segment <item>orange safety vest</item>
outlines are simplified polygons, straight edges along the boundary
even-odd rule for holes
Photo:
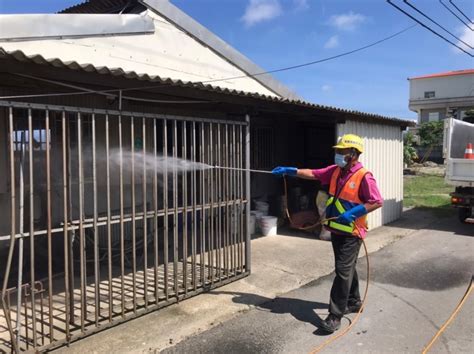
[[[337,189],[337,182],[341,172],[341,168],[337,167],[331,177],[329,192],[330,196],[326,205],[326,219],[336,217],[342,214],[346,211],[358,205],[363,204],[363,201],[359,197],[360,186],[365,175],[370,172],[364,168],[361,168],[354,173],[346,182],[340,190],[338,195],[336,195]],[[328,228],[337,232],[341,232],[359,237],[361,237],[360,232],[361,229],[367,230],[367,215],[364,215],[349,225],[337,222],[336,220],[327,221],[324,223]]]

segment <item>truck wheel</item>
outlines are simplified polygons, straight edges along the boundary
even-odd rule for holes
[[[470,208],[458,208],[458,215],[459,221],[460,221],[464,223],[467,218],[470,217]]]

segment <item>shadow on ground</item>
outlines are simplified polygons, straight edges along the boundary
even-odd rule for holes
[[[317,314],[318,310],[325,310],[320,312],[320,314],[327,313],[328,304],[314,301],[309,301],[295,298],[283,297],[277,297],[273,299],[250,293],[219,291],[213,291],[209,294],[216,295],[220,295],[224,294],[233,296],[232,301],[235,303],[255,306],[256,310],[265,311],[275,314],[290,314],[297,320],[308,323],[316,327],[314,334],[324,336],[330,334],[320,329],[321,323],[324,320]]]
[[[441,231],[448,231],[460,236],[467,236],[474,237],[474,224],[461,223],[457,217],[457,211],[453,208],[443,208],[417,207],[404,211],[401,218],[384,226],[411,229],[415,230],[422,229]]]

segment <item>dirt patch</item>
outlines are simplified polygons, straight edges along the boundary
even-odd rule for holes
[[[441,165],[431,164],[427,166],[420,164],[415,164],[412,166],[408,167],[404,169],[404,175],[407,177],[411,176],[428,175],[441,176],[445,176],[446,169],[444,165]]]

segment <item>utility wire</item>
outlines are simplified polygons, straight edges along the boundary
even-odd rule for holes
[[[468,28],[472,31],[474,31],[474,29],[470,27],[471,26],[467,23],[455,13],[444,3],[443,4],[442,0],[439,0],[440,3],[453,15],[460,21]]]
[[[309,66],[343,57],[369,48],[394,38],[417,26],[416,23],[393,34],[376,41],[364,46],[332,56],[309,62],[272,70],[257,73],[225,78],[202,81],[193,83],[195,86],[222,81],[249,78],[263,75],[291,70],[303,67]],[[49,94],[28,95],[14,96],[6,96],[0,97],[0,99],[12,99],[23,98],[57,96],[83,95],[86,94],[101,94],[105,93],[133,91],[140,90],[158,88],[163,87],[163,83],[159,85],[151,86],[142,86],[129,88],[119,89],[118,88],[105,90],[92,90],[76,92],[53,93]],[[200,102],[193,101],[192,103],[198,103]]]
[[[434,20],[423,12],[418,9],[414,5],[410,4],[408,0],[403,0],[405,4],[406,4],[418,13],[432,22],[456,39],[467,46],[472,49],[474,49],[474,47],[464,41],[455,35],[443,26],[436,21]]]
[[[429,27],[402,9],[398,6],[394,4],[391,0],[387,0],[388,3],[407,16],[428,30],[445,41],[449,43],[463,52],[467,54],[471,57],[474,57],[474,55],[465,50],[461,47],[446,38]]]
[[[453,7],[457,9],[459,13],[465,17],[471,24],[474,24],[474,23],[459,7],[453,2],[455,1],[450,0],[449,1]]]
[[[245,76],[235,77],[230,79],[236,79],[248,77],[252,77],[267,74],[275,73],[299,68],[309,66],[320,63],[328,61],[352,54],[374,46],[381,43],[391,39],[407,31],[416,26],[417,25],[412,25],[387,37],[364,46],[353,50],[329,57],[322,59],[305,63],[287,67],[258,73]],[[204,82],[212,82],[212,80]]]

